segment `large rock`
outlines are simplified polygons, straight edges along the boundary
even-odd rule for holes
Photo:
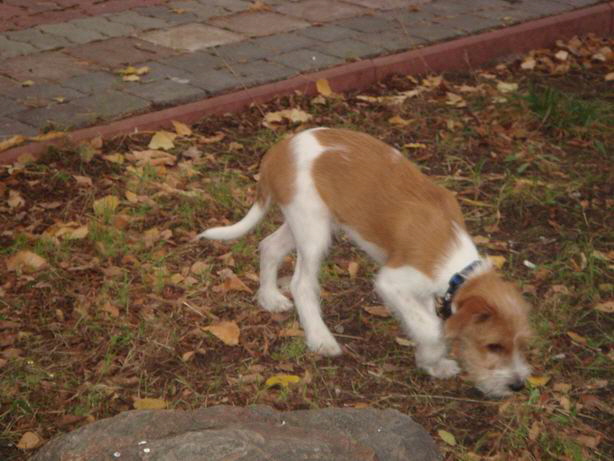
[[[88,425],[52,440],[37,453],[32,461],[97,461],[108,460],[131,461],[141,460],[162,461],[298,461],[303,460],[318,461],[414,461],[440,460],[435,444],[425,430],[409,417],[395,410],[357,409],[329,409],[280,412],[265,406],[245,407],[217,406],[191,411],[167,410],[130,411]]]

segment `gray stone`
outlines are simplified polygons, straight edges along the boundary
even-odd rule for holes
[[[83,97],[82,93],[74,89],[64,87],[57,84],[49,84],[43,83],[27,87],[21,87],[13,92],[12,97],[23,104],[32,107],[39,107],[46,106],[53,103],[68,101],[76,98]]]
[[[206,96],[206,92],[202,89],[170,80],[161,80],[155,82],[140,84],[142,83],[133,83],[125,86],[122,91],[135,95],[152,102],[155,107],[166,106],[173,104],[180,104],[195,100]]]
[[[170,80],[187,83],[192,78],[192,74],[184,70],[157,62],[158,61],[144,62],[140,66],[148,67],[149,71],[145,74],[141,76],[141,82],[146,83],[163,80]]]
[[[463,34],[460,30],[453,28],[452,24],[448,22],[429,24],[419,25],[415,25],[408,29],[407,32],[411,37],[415,37],[426,40],[428,42],[435,42],[456,37]]]
[[[150,107],[151,103],[145,99],[115,90],[107,90],[107,91],[96,93],[89,97],[79,99],[74,101],[75,105],[82,109],[81,112],[85,113],[88,117],[105,120],[112,119],[145,111]]]
[[[347,38],[356,35],[356,31],[338,26],[333,24],[330,24],[319,27],[310,27],[297,31],[297,34],[306,36],[319,41],[330,42]]]
[[[223,16],[210,20],[209,23],[215,26],[253,37],[277,34],[307,27],[311,24],[301,20],[266,11],[245,11],[228,16]]]
[[[271,36],[257,38],[252,41],[262,48],[270,50],[270,54],[278,54],[299,49],[309,48],[310,46],[319,42],[313,39],[301,35],[296,32],[290,32],[288,33],[278,34]]]
[[[358,39],[375,46],[381,47],[391,53],[405,51],[426,43],[425,39],[419,37],[411,36],[407,31],[396,29],[388,31],[384,31],[376,35],[372,35],[366,34],[362,36],[358,37]]]
[[[66,130],[80,127],[92,124],[96,121],[96,116],[71,102],[67,104],[56,104],[51,106],[40,108],[30,109],[11,115],[11,117],[19,121],[37,128],[41,131],[54,130]]]
[[[23,42],[29,44],[38,50],[46,51],[70,46],[72,43],[65,38],[45,33],[36,28],[23,29],[23,30],[8,32],[6,34],[10,39],[19,42]]]
[[[269,461],[307,460],[320,461],[432,461],[441,459],[433,441],[425,431],[409,417],[395,410],[357,409],[329,409],[279,412],[263,405],[246,408],[218,406],[190,411],[168,410],[150,410],[125,412],[114,417],[98,421],[56,438],[40,449],[32,461],[58,461],[67,459],[97,461],[116,459],[127,461],[166,461],[171,460],[194,461],[200,460]]]
[[[90,94],[97,92],[104,91],[120,85],[121,81],[118,75],[107,72],[99,71],[101,72],[91,72],[76,76],[63,81],[62,85],[66,87],[75,89],[85,94]]]
[[[471,15],[467,14],[450,19],[450,24],[456,29],[469,33],[475,33],[481,31],[498,27],[503,24],[502,20],[494,19],[496,18],[480,17],[476,15]]]
[[[534,17],[540,17],[560,13],[569,9],[570,8],[566,5],[554,0],[534,0],[530,1],[524,1],[521,8],[524,10],[534,14]]]
[[[296,50],[286,53],[271,57],[271,60],[279,63],[291,68],[303,71],[313,71],[335,66],[343,62],[343,60],[337,57],[330,56],[313,50]]]
[[[0,117],[22,111],[26,108],[21,104],[14,100],[0,95]]]
[[[19,42],[11,40],[4,36],[0,36],[0,58],[4,59],[22,55],[34,53],[37,50],[31,45],[27,43]]]
[[[161,29],[167,27],[167,23],[162,20],[142,15],[132,11],[125,11],[123,12],[110,14],[106,16],[109,21],[127,25],[137,30],[142,31],[154,29]]]
[[[247,62],[260,59],[265,58],[271,55],[271,50],[260,46],[254,41],[250,40],[232,44],[224,45],[214,48],[211,52],[220,57],[224,62]]]
[[[194,74],[190,83],[192,85],[203,89],[212,94],[220,93],[232,89],[243,87],[243,81],[240,76],[224,69],[218,70],[211,69],[205,72]]]
[[[267,83],[283,79],[296,74],[296,70],[275,63],[262,60],[255,61],[243,64],[236,64],[228,66],[233,73],[243,77],[243,82],[245,86],[254,86],[260,84]]]
[[[106,16],[102,15],[87,18],[83,18],[70,21],[70,23],[78,27],[95,31],[107,37],[112,37],[127,36],[131,35],[138,30],[130,25],[109,21]]]
[[[0,117],[0,141],[11,137],[15,135],[32,136],[38,134],[38,130],[32,126],[6,117]]]
[[[336,41],[319,45],[313,48],[328,55],[335,56],[345,59],[357,59],[371,57],[382,53],[387,50],[380,44],[372,42],[374,41],[364,42],[359,41],[354,38],[348,38]]]
[[[74,24],[66,22],[66,23],[47,24],[36,27],[40,30],[49,34],[61,37],[72,43],[83,44],[106,38],[105,36],[94,30],[90,29],[81,28]]]
[[[224,64],[224,60],[218,56],[214,56],[204,51],[201,51],[174,57],[158,60],[161,64],[180,69],[194,75],[209,71],[220,67]]]
[[[177,9],[172,9],[162,5],[157,5],[155,6],[149,6],[137,8],[132,10],[142,15],[162,20],[163,21],[170,25],[179,25],[188,23],[192,23],[200,19],[194,14]]]
[[[247,0],[197,0],[200,4],[211,5],[221,7],[225,10],[229,12],[236,12],[248,10],[251,4],[251,2]]]
[[[373,33],[377,33],[382,31],[389,30],[396,27],[395,23],[381,16],[361,16],[336,22],[336,25],[361,32]]]
[[[189,0],[187,1],[176,1],[168,3],[169,7],[179,10],[184,10],[193,14],[202,20],[208,20],[209,18],[226,14],[226,11],[220,6],[200,3],[193,0]]]
[[[144,40],[165,47],[185,51],[195,51],[220,45],[236,42],[244,39],[241,35],[217,28],[201,24],[194,23],[143,33],[139,37]]]

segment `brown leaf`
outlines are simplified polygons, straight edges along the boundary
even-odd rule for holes
[[[217,292],[226,293],[229,291],[243,291],[251,294],[253,291],[246,285],[233,273],[231,269],[227,268],[218,272],[218,274],[224,278],[224,281],[220,284],[214,287],[213,291]]]
[[[9,197],[7,201],[8,204],[10,208],[19,208],[25,205],[25,201],[21,195],[20,192],[13,190],[9,190]]]
[[[318,79],[316,82],[316,88],[319,94],[325,97],[329,97],[333,95],[333,92],[327,79]]]
[[[390,317],[391,315],[390,311],[384,306],[363,306],[363,309],[370,314],[374,316],[385,318]]]
[[[15,135],[5,140],[1,141],[0,142],[0,152],[7,150],[26,141],[28,139],[27,138],[21,135]]]
[[[162,130],[155,133],[152,137],[148,145],[149,149],[158,150],[156,149],[166,150],[171,150],[174,146],[174,141],[178,134],[163,130]]]
[[[200,275],[206,273],[209,268],[209,266],[206,262],[202,261],[196,261],[191,265],[190,270],[193,274]]]
[[[15,271],[22,270],[28,272],[38,271],[48,266],[47,260],[37,254],[27,250],[23,250],[18,252],[7,260],[7,269],[10,271]]]
[[[348,264],[348,272],[351,279],[355,279],[359,270],[359,264],[355,261],[350,261]]]
[[[164,409],[168,407],[168,402],[162,399],[152,398],[136,398],[133,403],[133,407],[140,410],[145,409],[153,410],[160,409]]]
[[[191,128],[187,125],[181,122],[173,120],[172,123],[176,133],[180,136],[191,136],[192,132]]]
[[[201,136],[198,138],[198,142],[202,144],[209,144],[216,143],[221,141],[225,138],[225,134],[222,132],[218,132],[214,135],[209,137]]]
[[[567,334],[573,341],[580,344],[585,345],[587,344],[587,339],[584,337],[572,331],[568,331]]]
[[[236,322],[232,321],[223,321],[210,325],[206,327],[202,327],[203,330],[209,332],[215,336],[219,339],[225,344],[229,346],[237,346],[239,343],[240,331],[239,327]]]
[[[606,313],[614,313],[614,299],[613,299],[599,303],[593,307],[597,310]]]
[[[73,177],[76,181],[78,186],[92,187],[93,183],[91,178],[87,176],[73,175]]]
[[[34,449],[38,447],[42,444],[42,440],[40,436],[33,432],[25,432],[22,436],[17,444],[17,448],[24,450],[29,450]]]
[[[115,306],[109,302],[107,301],[101,308],[101,310],[107,313],[112,317],[116,318],[119,317],[120,313],[119,309]]]
[[[261,0],[256,0],[250,4],[248,8],[251,11],[257,11],[255,12],[262,11],[270,11],[271,7]]]

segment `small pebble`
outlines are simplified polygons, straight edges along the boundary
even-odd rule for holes
[[[118,451],[117,451],[113,453],[113,455],[116,459],[117,458],[121,457],[121,453]]]
[[[145,453],[150,453],[151,449],[149,448],[144,448],[143,451]]]
[[[138,445],[142,445],[147,444],[147,441],[145,440],[143,440],[139,442],[138,441]]]

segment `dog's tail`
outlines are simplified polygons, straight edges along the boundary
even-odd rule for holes
[[[270,199],[263,199],[262,195],[254,204],[243,218],[238,222],[228,226],[216,227],[205,230],[196,237],[198,239],[223,240],[230,240],[239,238],[243,236],[253,229],[262,219],[267,213],[270,203]]]

